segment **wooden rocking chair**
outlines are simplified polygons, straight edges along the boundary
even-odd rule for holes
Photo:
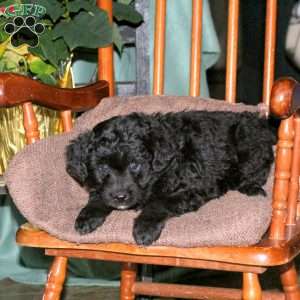
[[[141,247],[131,244],[76,244],[57,239],[46,232],[27,225],[21,227],[17,234],[17,241],[21,246],[44,248],[46,255],[55,256],[49,273],[43,300],[59,300],[65,278],[68,258],[73,257],[112,261],[122,263],[120,296],[122,300],[133,300],[137,294],[165,297],[180,297],[188,299],[245,299],[249,300],[270,299],[283,299],[296,300],[300,299],[300,290],[298,285],[294,259],[300,252],[300,201],[298,203],[300,155],[300,118],[297,110],[300,106],[300,85],[291,79],[283,79],[274,84],[272,92],[274,70],[274,58],[276,23],[276,0],[267,0],[264,82],[263,100],[265,104],[271,105],[271,112],[278,117],[283,118],[279,130],[279,140],[277,148],[272,220],[270,228],[263,240],[255,246],[241,247],[210,247],[188,248],[164,247],[159,246]],[[69,131],[72,125],[70,111],[82,111],[94,107],[104,96],[113,95],[114,89],[112,62],[112,47],[99,49],[99,59],[101,67],[99,71],[99,82],[91,86],[77,89],[60,89],[47,86],[23,77],[11,74],[0,74],[0,107],[7,107],[22,104],[24,111],[24,123],[28,143],[32,143],[39,139],[37,124],[32,107],[32,102],[61,111],[65,131]],[[231,271],[243,273],[243,290],[145,282],[136,282],[137,264],[147,264]],[[235,103],[239,4],[237,0],[229,0],[226,94],[226,102]],[[193,0],[192,37],[190,79],[190,96],[200,95],[200,64],[201,58],[202,0]],[[154,82],[153,93],[157,95],[163,94],[164,78],[164,40],[165,32],[166,0],[156,0],[155,58],[154,63]],[[279,266],[281,280],[284,293],[262,292],[257,276],[273,266]],[[112,16],[112,0],[99,0],[98,4]]]

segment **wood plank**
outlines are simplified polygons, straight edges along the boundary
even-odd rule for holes
[[[115,88],[114,71],[113,64],[114,66],[113,51],[113,45],[111,44],[105,47],[99,48],[98,49],[98,79],[107,81],[109,86],[109,96],[111,96],[115,95]],[[99,8],[103,10],[107,13],[109,20],[110,23],[112,23],[113,15],[113,4],[111,0],[97,0],[97,4]]]
[[[165,65],[165,47],[166,11],[166,0],[157,0],[155,8],[155,17],[154,52],[153,78],[153,95],[162,95],[164,92]]]
[[[109,252],[103,251],[85,250],[63,249],[46,249],[44,254],[51,256],[61,256],[85,259],[91,259],[108,261],[123,262],[139,264],[152,265],[160,265],[180,267],[205,269],[214,270],[237,272],[252,272],[258,274],[264,273],[267,269],[263,267],[255,266],[248,266],[223,262],[208,261],[197,259],[180,258],[155,256],[144,256],[127,254],[119,253],[113,253],[113,255]]]
[[[263,102],[269,106],[270,102],[270,96],[273,83],[274,79],[275,63],[276,43],[276,39],[277,15],[277,7],[278,5],[277,0],[267,0],[266,14],[265,31],[265,41],[264,60],[264,64],[263,87]]]
[[[228,11],[228,22],[227,27],[228,25],[227,36],[227,44],[226,67],[226,78],[225,99],[230,103],[236,103],[236,96],[237,74],[238,50],[238,46],[239,12],[239,0],[230,0],[228,6],[229,4]]]
[[[42,83],[21,75],[9,73],[0,73],[0,107],[10,107],[29,102],[58,110],[84,111],[95,107],[104,97],[108,96],[108,83],[105,81],[99,81],[86,87],[78,88],[64,88],[64,89],[48,85]]]
[[[242,299],[242,291],[239,289],[234,289],[214,287],[199,286],[185,285],[174,284],[152,283],[136,282],[133,286],[133,290],[135,294],[138,294],[162,297],[172,297],[188,299],[196,299],[219,300],[227,300],[231,299],[240,300]],[[281,292],[266,291],[262,293],[262,300],[284,300],[285,298],[284,294]]]
[[[105,244],[81,244],[64,241],[56,238],[41,230],[35,229],[27,225],[21,227],[17,234],[17,242],[21,245],[31,247],[62,249],[68,249],[102,251],[111,253],[111,258],[117,253],[132,255],[137,259],[141,256],[155,256],[192,259],[232,263],[236,264],[258,266],[273,266],[285,264],[295,257],[300,251],[300,233],[294,234],[292,238],[287,242],[283,241],[265,240],[261,243],[255,246],[229,247],[202,247],[186,248],[157,246],[143,247],[132,244],[109,243]],[[299,229],[299,224],[295,227]]]
[[[200,95],[201,70],[201,65],[202,43],[202,34],[203,4],[203,0],[193,0],[192,5],[192,27],[191,38],[190,61],[190,67],[189,81],[190,79],[189,88],[189,95],[195,97]]]

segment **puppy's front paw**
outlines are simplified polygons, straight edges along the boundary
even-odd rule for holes
[[[163,223],[158,223],[154,224],[150,222],[144,221],[139,221],[138,218],[135,222],[133,230],[133,236],[137,244],[146,246],[150,245],[159,238],[160,235],[163,227]]]
[[[98,227],[104,223],[105,219],[105,218],[93,215],[84,211],[81,211],[77,218],[75,222],[75,230],[80,233],[79,234],[83,235],[89,233],[93,231]]]
[[[250,196],[262,195],[262,196],[266,197],[267,195],[265,191],[261,186],[257,185],[247,185],[240,187],[238,190],[242,193],[247,195]]]

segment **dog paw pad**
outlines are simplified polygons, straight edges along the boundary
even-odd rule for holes
[[[92,217],[88,218],[79,216],[76,220],[75,225],[75,229],[79,234],[83,235],[92,232],[104,222],[104,219],[102,218]]]
[[[240,192],[249,196],[254,196],[261,195],[265,197],[267,196],[267,195],[264,189],[258,185],[245,185],[247,186],[243,186],[238,189],[239,191]]]
[[[158,239],[161,233],[163,225],[161,224],[152,225],[148,224],[142,224],[136,223],[133,230],[133,234],[135,241],[138,245],[141,245],[148,246]]]

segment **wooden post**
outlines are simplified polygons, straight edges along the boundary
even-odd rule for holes
[[[72,116],[72,112],[69,110],[64,111],[60,112],[60,116],[63,124],[63,130],[64,132],[68,132],[71,131],[72,127],[73,127]]]
[[[225,99],[230,103],[235,103],[236,101],[237,72],[238,54],[238,38],[239,16],[239,0],[229,0],[228,15],[227,43],[226,71],[226,84]]]
[[[298,281],[298,277],[294,262],[291,262],[286,265],[285,265],[280,268],[281,274],[281,280],[284,292],[287,300],[296,300],[300,299],[300,291]]]
[[[121,277],[120,296],[120,300],[133,300],[135,299],[135,295],[133,290],[133,286],[136,279],[136,276],[137,268],[136,264],[130,263],[124,263],[122,264]]]
[[[274,81],[274,72],[275,60],[276,38],[276,32],[277,10],[277,0],[267,0],[266,15],[265,43],[264,64],[264,68],[263,91],[263,102],[269,106],[270,102],[270,98],[272,86]]]
[[[114,80],[113,59],[113,45],[111,45],[106,47],[100,48],[98,50],[98,79],[101,80],[106,80],[109,84],[109,95],[112,96],[114,95]],[[110,20],[112,23],[112,15],[113,7],[112,0],[97,0],[97,3],[99,7],[107,12]]]
[[[300,161],[300,119],[299,115],[294,117],[295,137],[294,142],[292,162],[291,173],[291,177],[289,185],[288,205],[287,210],[287,220],[286,225],[296,225],[297,207],[298,198],[299,192],[299,183]]]
[[[40,139],[40,137],[37,119],[31,102],[28,102],[23,104],[23,123],[25,131],[26,143],[27,144],[31,144],[35,142]]]
[[[203,0],[193,0],[192,13],[192,26],[191,43],[190,66],[190,76],[189,95],[194,97],[200,95],[201,71],[201,62],[202,40],[202,26],[203,4]]]
[[[60,300],[60,297],[65,279],[66,275],[67,263],[67,258],[65,257],[55,257],[48,274],[48,277],[44,293],[43,298],[42,300]]]
[[[262,292],[257,274],[251,273],[243,273],[243,295],[242,299],[245,300],[261,300],[262,298]]]
[[[166,0],[156,0],[155,17],[155,25],[154,46],[154,50],[153,83],[153,95],[159,95],[163,94],[164,90],[164,77],[165,55],[165,31],[166,23],[165,25],[166,19]]]
[[[293,150],[293,137],[294,139],[293,121],[294,117],[290,117],[290,118],[283,120],[280,125],[278,134],[279,138],[277,145],[276,162],[275,176],[274,180],[273,195],[273,211],[269,239],[283,240],[285,237],[285,226],[287,215],[287,204],[289,187],[289,183],[291,175],[291,166]]]

